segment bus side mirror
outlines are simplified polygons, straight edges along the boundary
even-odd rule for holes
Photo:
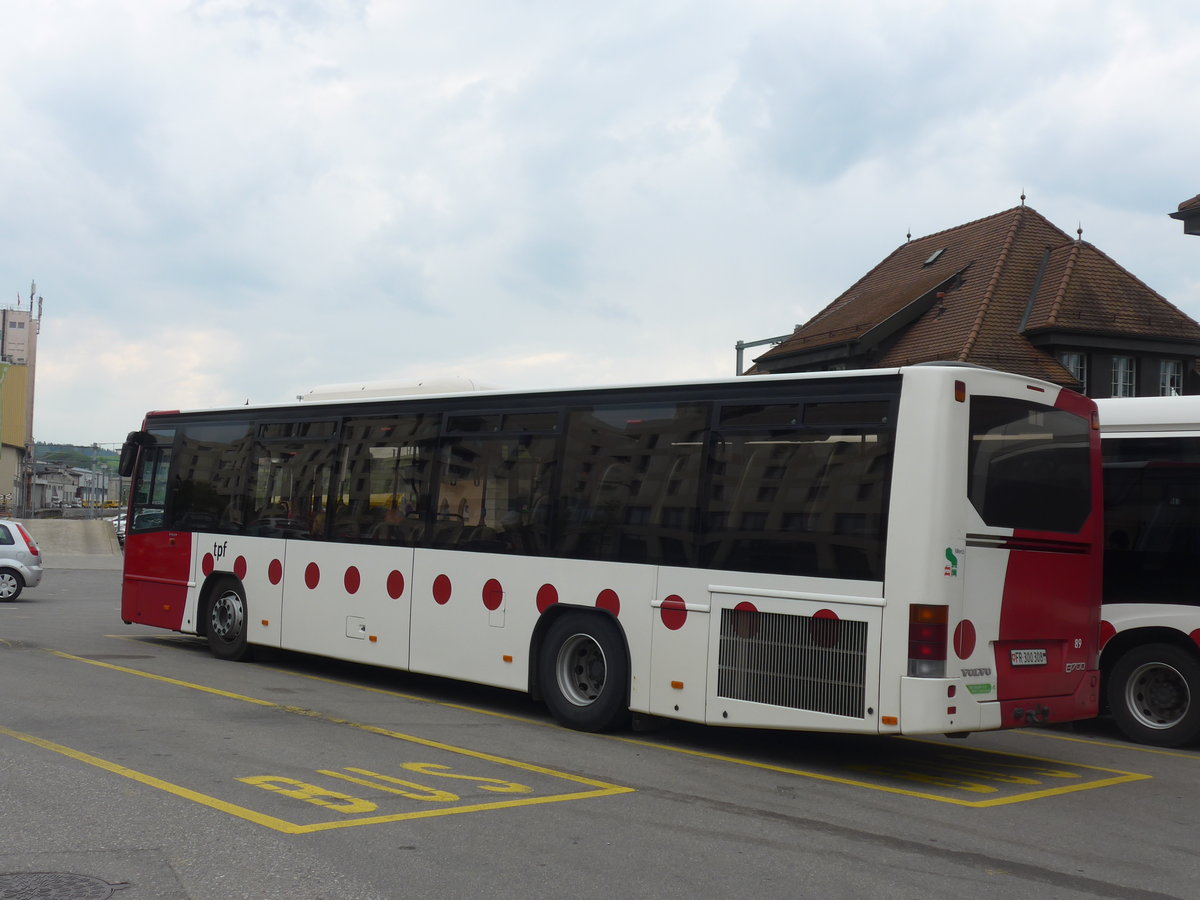
[[[149,435],[144,432],[130,432],[122,447],[118,468],[118,474],[122,477],[132,477],[137,458],[139,449],[148,442]]]

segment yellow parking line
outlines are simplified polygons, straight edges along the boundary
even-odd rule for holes
[[[78,656],[51,649],[52,655],[186,688],[216,695],[315,719],[331,724],[340,725],[438,750],[517,768],[602,789],[607,793],[619,793],[630,792],[634,789],[614,785],[524,762],[452,745],[375,726],[343,719],[302,707],[284,705],[122,666]]]
[[[635,792],[634,788],[616,785],[538,765],[339,718],[301,707],[287,706],[244,695],[54,650],[48,650],[55,656],[192,690],[303,716],[331,724],[344,726],[429,748],[582,785],[587,789],[568,793],[500,800],[454,807],[440,808],[303,825],[270,816],[173,783],[71,747],[0,725],[0,733],[188,800],[283,833],[302,834],[365,825],[593,798]]]
[[[75,749],[48,740],[0,726],[0,733],[68,757],[220,811],[286,833],[297,833],[300,827],[279,819],[259,813],[183,787]]]
[[[594,737],[677,754],[832,783],[963,806],[980,808],[1005,805],[1097,788],[1150,779],[1150,775],[1123,771],[982,748],[966,748],[972,752],[996,754],[1104,773],[1109,777],[1068,785],[1064,785],[983,800],[971,800],[758,761],[672,745],[650,740],[607,734],[595,734]],[[545,727],[557,727],[555,723],[459,704],[450,703],[406,693],[270,666],[264,667],[291,676],[378,694]],[[941,742],[917,738],[900,738],[940,746]],[[1041,736],[1051,736],[1023,729]]]
[[[1059,765],[1108,773],[1111,777],[1076,784],[1025,792],[1021,794],[985,800],[968,800],[794,768],[618,735],[594,735],[600,738],[668,752],[822,781],[971,807],[987,807],[1007,804],[1152,778],[1147,775],[996,751],[970,748],[973,752],[995,753]],[[335,685],[477,713],[545,727],[557,727],[554,723],[526,718],[458,704],[452,704],[391,690],[360,685],[336,679],[279,669],[273,669],[285,674]]]
[[[305,834],[337,829],[491,810],[553,803],[633,792],[633,788],[610,785],[555,771],[443,745],[444,749],[548,774],[560,778],[599,786],[603,789],[512,800],[506,800],[453,807],[301,825],[254,811],[184,787],[58,743],[0,726],[0,733],[68,757],[242,819],[288,834]],[[403,735],[392,735],[404,739]]]
[[[1094,746],[1126,750],[1134,752],[1200,761],[1200,753],[1179,751],[1128,742],[1119,742],[1071,736],[1031,729],[1020,729],[1021,733],[1025,735],[1066,742],[1081,743]]]

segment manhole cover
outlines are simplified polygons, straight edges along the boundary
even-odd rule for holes
[[[103,900],[112,896],[115,891],[129,886],[123,883],[112,884],[94,877],[69,873],[25,872],[21,873],[0,873],[0,900]]]

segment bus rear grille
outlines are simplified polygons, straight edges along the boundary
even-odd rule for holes
[[[717,693],[719,697],[756,702],[795,709],[861,718],[864,711],[867,622],[769,613],[748,610],[723,609],[721,613]]]

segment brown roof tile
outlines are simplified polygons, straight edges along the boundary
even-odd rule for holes
[[[1069,237],[1032,208],[1023,205],[903,244],[786,340],[758,358],[755,371],[782,370],[791,356],[844,344],[858,353],[873,353],[872,365],[887,366],[938,360],[973,362],[1071,385],[1073,378],[1055,359],[1032,344],[1026,335],[1044,330],[1114,333],[1200,340],[1200,326],[1090,244]]]
[[[1058,279],[1044,278],[1025,327],[1025,333],[1035,333],[1046,328],[1104,334],[1158,337],[1200,341],[1200,325],[1092,245],[1078,240],[1068,248],[1058,248],[1052,253],[1067,260]],[[1047,295],[1054,292],[1052,301]]]

